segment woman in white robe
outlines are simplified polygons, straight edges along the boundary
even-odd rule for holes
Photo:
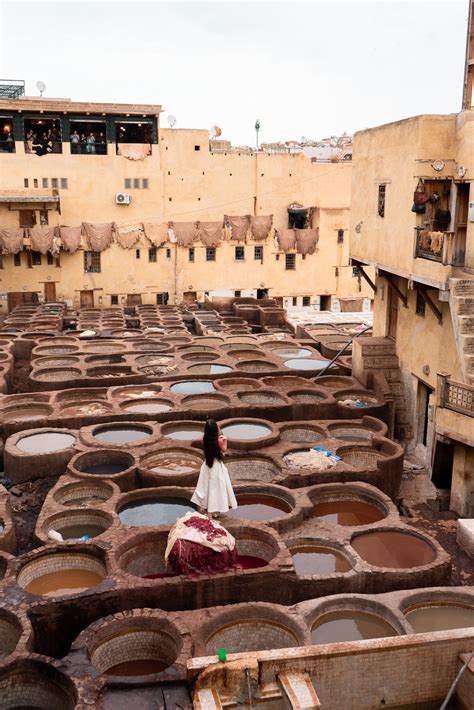
[[[221,434],[217,422],[212,419],[207,419],[205,426],[203,440],[203,444],[205,459],[201,467],[197,486],[191,499],[198,507],[207,511],[210,516],[226,513],[230,508],[237,508],[237,502],[233,490],[229,474],[227,469],[223,462],[223,458],[227,447],[227,441],[225,436]]]

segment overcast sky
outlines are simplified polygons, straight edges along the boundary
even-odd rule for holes
[[[39,95],[34,83],[42,79],[47,85],[45,96],[70,98],[74,100],[161,103],[165,112],[161,119],[164,126],[168,112],[176,116],[179,128],[208,128],[217,123],[222,129],[222,136],[237,144],[255,144],[254,122],[257,117],[261,120],[260,141],[327,137],[423,113],[446,113],[460,111],[469,0],[390,2],[379,0],[372,2],[178,2],[29,2],[0,0],[0,77],[26,79],[28,95]]]

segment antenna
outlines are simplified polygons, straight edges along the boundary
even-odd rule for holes
[[[46,84],[42,81],[37,81],[36,83],[36,87],[40,93],[41,98],[43,93],[46,89]]]
[[[173,128],[175,125],[177,120],[175,116],[170,114],[169,116],[168,114],[167,120],[170,127],[171,128]]]

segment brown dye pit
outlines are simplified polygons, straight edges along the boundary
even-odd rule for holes
[[[77,497],[72,498],[66,501],[62,502],[62,505],[69,507],[82,507],[89,506],[93,507],[102,504],[108,498],[102,498],[98,496],[85,494],[82,495],[78,494]]]
[[[298,575],[324,575],[336,573],[345,573],[351,569],[351,563],[339,552],[328,548],[308,545],[291,549],[293,560],[293,564]]]
[[[44,596],[58,596],[67,595],[84,591],[97,585],[102,582],[102,576],[95,572],[85,570],[68,569],[58,572],[54,572],[43,575],[31,581],[25,588],[26,591],[32,594]]]
[[[162,402],[144,401],[144,402],[128,404],[123,407],[126,411],[130,412],[143,413],[157,413],[170,411],[172,407],[168,403]]]
[[[76,438],[72,434],[49,432],[44,432],[23,437],[17,442],[16,447],[20,450],[29,453],[49,453],[62,450],[74,445]]]
[[[361,501],[339,500],[315,505],[313,512],[313,516],[325,522],[345,526],[358,526],[370,524],[379,521],[385,517],[384,513],[374,506]]]
[[[353,611],[342,611],[338,612],[332,612],[324,615],[318,619],[312,629],[312,642],[315,644],[320,644],[346,642],[377,638],[392,637],[398,635],[394,628],[380,617],[368,613]]]
[[[127,466],[123,464],[119,463],[111,462],[106,462],[108,463],[94,464],[87,465],[80,470],[84,473],[99,475],[112,475],[120,472],[126,470]]]
[[[49,416],[51,410],[47,407],[29,407],[26,409],[12,409],[3,413],[2,418],[6,421],[24,421],[36,419]]]
[[[108,675],[117,676],[138,676],[159,673],[163,671],[168,667],[167,663],[157,660],[138,659],[136,660],[119,663],[113,666],[104,672]]]
[[[228,514],[233,517],[250,520],[269,521],[283,516],[281,514],[289,514],[292,510],[291,506],[285,501],[275,496],[270,496],[246,494],[237,495],[238,508],[230,510]]]
[[[422,633],[439,631],[453,629],[474,627],[474,607],[470,607],[445,603],[440,603],[414,608],[404,613],[407,620],[413,628],[415,633]]]
[[[102,429],[94,433],[94,438],[102,442],[110,444],[125,444],[142,440],[150,436],[150,431],[139,427],[114,427],[109,429]]]
[[[101,534],[105,531],[103,526],[99,526],[91,524],[83,524],[60,527],[59,530],[64,540],[78,540],[84,536],[87,536],[91,538],[95,537]]]
[[[435,560],[435,552],[428,543],[416,536],[408,533],[382,531],[359,535],[352,540],[351,544],[361,557],[371,565],[396,569],[406,569],[429,564]]]

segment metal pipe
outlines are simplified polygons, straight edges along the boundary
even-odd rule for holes
[[[469,664],[474,657],[474,650],[469,655],[466,661],[456,676],[440,709],[441,710],[446,710],[449,702],[454,692],[456,687],[465,671],[469,665]]]
[[[322,370],[315,376],[315,380],[316,379],[323,375],[346,350],[352,344],[353,340],[372,328],[372,325],[370,325],[365,328],[353,336],[344,346],[334,357],[323,370]]]

